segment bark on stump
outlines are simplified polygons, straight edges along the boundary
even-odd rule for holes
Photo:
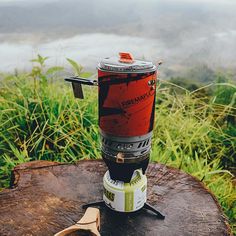
[[[19,236],[24,235],[49,236],[75,223],[83,216],[84,212],[81,206],[86,203],[97,201],[102,199],[102,178],[106,170],[105,164],[101,161],[81,161],[76,164],[61,164],[53,162],[41,161],[35,161],[17,166],[12,173],[12,181],[11,188],[0,192],[0,236]],[[199,236],[206,235],[231,235],[229,226],[215,197],[205,188],[201,182],[189,175],[184,173],[179,170],[155,163],[150,163],[147,171],[148,183],[148,202],[154,206],[166,216],[165,220],[159,220],[150,212],[141,211],[131,215],[120,215],[106,208],[101,208],[101,235],[123,236],[128,235],[154,235],[152,236],[195,235]]]

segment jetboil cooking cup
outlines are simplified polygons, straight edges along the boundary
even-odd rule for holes
[[[99,125],[101,137],[101,146],[102,156],[109,170],[111,179],[124,181],[125,182],[130,182],[134,171],[141,168],[144,174],[148,164],[151,146],[151,140],[154,121],[156,85],[157,67],[151,62],[134,59],[130,53],[119,53],[120,57],[109,57],[101,60],[97,67],[98,71],[98,81],[74,77],[68,78],[65,80],[72,82],[75,97],[83,98],[81,84],[94,85],[98,86]]]

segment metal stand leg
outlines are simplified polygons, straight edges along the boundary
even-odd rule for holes
[[[146,209],[151,211],[155,213],[159,219],[163,219],[164,221],[165,217],[165,216],[159,212],[159,211],[149,204],[147,203],[145,203],[143,207],[143,209]]]
[[[102,200],[103,201],[94,202],[86,204],[83,205],[82,208],[85,209],[89,207],[96,206],[105,206],[105,202]]]
[[[151,211],[156,214],[156,215],[158,219],[163,219],[164,221],[165,217],[165,216],[152,206],[150,204],[146,203],[145,203],[142,209],[150,210]],[[102,200],[103,201],[94,202],[86,204],[83,205],[82,208],[85,209],[89,207],[98,206],[102,207],[105,206],[105,202]]]

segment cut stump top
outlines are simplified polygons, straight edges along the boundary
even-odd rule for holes
[[[0,192],[0,236],[19,236],[23,235],[50,236],[75,223],[83,216],[84,212],[81,206],[86,203],[102,200],[102,179],[107,167],[102,161],[96,160],[90,161],[81,161],[76,164],[61,164],[53,162],[41,161],[36,161],[23,164],[16,167],[12,174],[12,181],[11,188]],[[166,216],[165,220],[159,220],[150,212],[140,211],[131,215],[121,215],[114,212],[105,207],[101,209],[101,235],[123,236],[127,235],[131,236],[148,235],[154,236],[193,235],[201,236],[206,235],[231,235],[229,226],[214,196],[206,189],[202,183],[195,178],[176,169],[155,163],[150,163],[147,170],[148,186],[148,202],[154,206]]]

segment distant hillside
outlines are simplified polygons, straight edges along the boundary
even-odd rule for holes
[[[157,1],[151,0],[147,2],[140,0],[136,1],[132,0],[127,1],[123,0],[116,1],[102,0],[99,1],[93,0],[86,1],[82,0],[56,0],[58,1],[29,2],[21,2],[13,4],[0,4],[0,27],[1,33],[46,31],[50,29],[56,31],[63,30],[59,33],[63,34],[71,30],[76,30],[76,32],[105,32],[132,34],[151,37],[159,37],[174,46],[173,42],[180,45],[184,39],[208,35],[224,31],[236,29],[235,5],[212,4],[206,3],[205,4],[193,2],[189,3],[180,0],[174,1]]]
[[[236,2],[228,0],[209,1],[161,0],[157,1],[153,0],[146,1],[142,0],[121,0],[117,1],[101,0],[100,1],[92,0],[87,1],[81,0],[58,0],[28,1],[30,0],[18,1],[15,0],[9,3],[0,3],[0,54],[4,55],[12,53],[14,58],[16,53],[12,51],[19,46],[18,43],[29,45],[33,49],[41,46],[42,43],[49,42],[64,38],[70,38],[73,36],[80,36],[85,33],[92,34],[92,37],[96,37],[95,33],[102,33],[105,37],[112,34],[121,37],[132,37],[119,46],[119,48],[130,48],[130,45],[137,45],[134,53],[138,51],[141,46],[148,44],[144,55],[150,59],[159,58],[164,59],[163,71],[171,76],[181,73],[187,68],[193,68],[201,64],[205,64],[213,69],[232,69],[236,68],[235,52],[236,50]],[[85,44],[90,40],[86,38],[86,42],[77,41],[75,44],[80,44],[83,51],[83,45],[88,46],[92,55],[103,56],[98,54],[97,48],[101,48],[109,54],[105,55],[110,57],[109,53],[113,53],[112,48],[121,42],[120,38],[115,38],[108,43],[99,44],[96,49],[94,41],[90,44]],[[2,43],[14,43],[13,48],[9,48],[6,53],[5,47]],[[84,52],[80,50],[81,54],[88,52],[84,48]],[[10,55],[8,61],[14,61]],[[138,37],[139,41],[131,36]],[[73,49],[78,51],[78,46]],[[66,45],[67,49],[71,45]]]

